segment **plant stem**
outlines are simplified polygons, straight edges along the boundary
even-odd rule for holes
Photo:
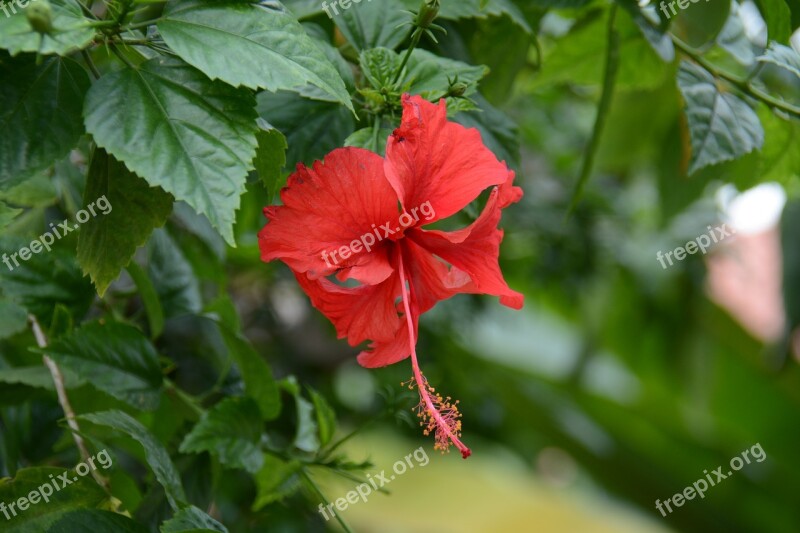
[[[101,74],[93,62],[90,55],[87,50],[81,50],[81,54],[88,67],[95,78],[95,79],[99,79],[101,76]]]
[[[70,428],[73,438],[84,463],[88,464],[91,457],[87,449],[84,441],[80,433],[80,428],[67,394],[63,375],[59,367],[46,353],[43,357],[44,364],[49,370],[55,386],[59,403],[65,415],[68,427]],[[35,316],[31,314],[29,318],[33,332],[39,347],[43,349],[48,346],[47,340]],[[110,494],[108,481],[95,470],[92,468],[92,475],[97,482],[106,492]]]
[[[780,110],[800,118],[800,108],[777,99],[772,96],[753,87],[746,81],[736,77],[717,68],[701,56],[698,52],[694,50],[675,36],[670,34],[673,44],[682,52],[709,72],[714,77],[724,80],[737,88],[746,94],[756,99],[761,101],[771,108]]]
[[[395,85],[399,80],[401,76],[402,72],[406,65],[409,59],[411,54],[415,48],[419,43],[423,31],[419,28],[417,28],[412,35],[411,43],[405,54],[393,80],[392,85]]]
[[[321,500],[326,508],[331,504],[313,480],[308,474],[305,469],[301,469],[300,475],[312,489]],[[336,511],[333,511],[331,506],[332,512],[344,530],[348,533],[353,533],[352,529],[347,524]]]
[[[614,90],[619,62],[619,34],[615,26],[616,18],[617,4],[613,4],[610,11],[607,29],[607,43],[605,69],[602,91],[591,138],[584,155],[580,175],[575,187],[567,213],[567,217],[572,213],[581,197],[586,183],[590,177],[601,136],[610,106]]]

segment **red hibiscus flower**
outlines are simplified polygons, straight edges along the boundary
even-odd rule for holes
[[[499,247],[504,232],[497,228],[502,209],[522,198],[522,190],[512,185],[514,175],[482,142],[478,131],[447,121],[445,102],[434,105],[417,96],[404,95],[402,123],[388,140],[385,158],[361,148],[336,149],[310,168],[300,165],[281,192],[282,206],[267,206],[264,211],[268,222],[258,236],[263,261],[281,260],[289,266],[314,306],[335,325],[339,338],[346,338],[351,346],[371,341],[357,357],[360,364],[369,368],[386,366],[411,357],[413,376],[409,383],[419,391],[420,401],[417,410],[426,434],[435,433],[436,449],[447,451],[452,441],[465,459],[471,452],[460,440],[461,424],[457,403],[436,393],[421,372],[415,350],[419,316],[438,302],[459,293],[498,295],[501,303],[518,310],[523,304],[523,296],[508,287],[498,266]],[[422,227],[459,212],[488,188],[493,187],[483,211],[475,222],[459,231],[426,230]]]

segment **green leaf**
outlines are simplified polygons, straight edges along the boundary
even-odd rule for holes
[[[280,382],[281,387],[292,395],[295,401],[296,409],[296,434],[293,444],[297,449],[314,454],[320,447],[320,442],[318,436],[318,427],[314,413],[314,405],[303,397],[295,376],[290,376]]]
[[[71,533],[83,531],[126,533],[148,533],[148,529],[144,526],[123,515],[108,511],[96,509],[78,509],[67,513],[62,516],[51,526],[47,529],[47,533]]]
[[[129,274],[136,285],[140,297],[147,313],[148,321],[150,329],[150,337],[154,339],[159,337],[163,331],[164,327],[164,312],[157,293],[153,284],[145,271],[135,261],[131,261],[126,268]]]
[[[19,384],[31,387],[49,390],[55,390],[52,376],[49,370],[43,365],[38,366],[7,368],[0,370],[0,382],[8,384]],[[67,368],[61,368],[65,385],[67,389],[79,387],[87,382]]]
[[[384,156],[387,142],[393,130],[386,128],[379,128],[377,132],[374,127],[368,127],[359,130],[350,135],[344,142],[344,146],[353,146],[363,148],[379,154],[379,155]]]
[[[25,207],[47,207],[55,204],[58,198],[58,193],[48,171],[37,173],[18,184],[11,187],[4,191],[0,191],[0,199],[13,205]]]
[[[176,533],[205,532],[213,531],[227,533],[229,532],[226,527],[195,506],[189,506],[175,513],[173,518],[163,523],[160,529],[161,533]]]
[[[17,508],[17,517],[9,510],[10,521],[3,515],[2,520],[4,531],[12,531],[16,533],[38,533],[49,531],[49,527],[66,513],[78,507],[89,508],[99,507],[107,502],[107,495],[91,476],[79,477],[72,474],[68,478],[73,482],[62,490],[55,491],[51,485],[66,469],[53,467],[38,467],[18,470],[14,479],[0,479],[0,502],[8,503],[15,502],[41,487],[49,486],[51,494],[46,501],[40,498],[38,502],[21,512]],[[57,485],[61,488],[62,481]]]
[[[19,9],[16,13],[9,16],[0,17],[0,48],[8,49],[12,56],[22,52],[35,52],[42,55],[56,54],[63,56],[75,51],[85,48],[91,44],[95,36],[95,30],[91,26],[91,21],[83,16],[81,8],[77,0],[50,0],[53,31],[44,35],[34,30],[28,21],[24,9]],[[13,3],[6,8],[13,9]]]
[[[83,133],[81,114],[84,98],[90,84],[89,77],[79,64],[68,58],[48,58],[37,66],[32,56],[26,56],[10,59],[0,55],[0,101],[4,102],[0,110],[0,130],[13,133],[0,136],[0,190],[5,190],[42,171],[69,152]]]
[[[361,4],[353,6],[349,9],[340,10],[338,15],[334,15],[333,20],[347,40],[359,51],[378,47],[395,48],[404,42],[411,28],[410,24],[398,29],[398,26],[411,21],[410,15],[404,11],[405,7],[400,0],[363,0]],[[335,2],[329,9],[334,9]]]
[[[285,136],[262,119],[259,119],[260,129],[257,134],[258,146],[254,163],[259,178],[267,189],[270,199],[274,199],[286,182],[282,170],[286,163],[286,150],[288,146]]]
[[[262,431],[262,420],[258,405],[250,397],[230,397],[223,400],[205,413],[180,445],[180,452],[185,453],[195,453],[208,452],[219,459],[220,463],[231,468],[241,468],[253,473],[258,472],[263,464],[263,455],[259,447]]]
[[[531,41],[530,35],[518,26],[513,24],[509,18],[505,17],[498,20],[494,19],[489,21],[478,21],[475,30],[468,39],[468,44],[472,60],[477,63],[485,65],[490,69],[491,75],[481,82],[481,93],[489,100],[495,103],[501,103],[506,100],[513,86],[518,73],[524,68],[528,60],[527,51]],[[509,54],[507,50],[516,50],[515,54]]]
[[[449,89],[450,80],[454,80],[458,75],[458,80],[468,85],[465,95],[469,95],[475,93],[477,89],[477,83],[488,74],[489,70],[486,66],[474,66],[458,61],[441,57],[422,49],[415,49],[412,53],[407,65],[408,71],[406,77],[411,83],[409,92],[422,95],[424,98],[439,97]]]
[[[172,209],[173,198],[159,187],[150,187],[147,182],[132,173],[121,163],[98,147],[94,152],[90,165],[84,195],[84,209],[97,205],[97,213],[81,226],[77,247],[77,258],[84,272],[90,276],[100,296],[104,294],[107,288],[129,262],[138,247],[144,245],[154,228],[163,226]]]
[[[770,110],[764,109],[758,113],[765,131],[765,140],[761,155],[758,175],[761,181],[776,181],[789,186],[792,182],[800,177],[800,152],[797,148],[800,144],[800,121],[793,119],[786,119],[777,115]]]
[[[181,251],[165,229],[161,228],[154,231],[146,247],[147,267],[147,274],[154,286],[163,309],[164,315],[168,318],[185,314],[194,314],[200,312],[202,305],[199,284],[190,265]]]
[[[120,431],[140,443],[144,449],[146,459],[159,483],[164,487],[166,495],[172,508],[176,510],[186,505],[186,496],[179,475],[166,450],[160,442],[139,422],[127,414],[116,410],[111,410],[102,412],[79,415],[79,419]]]
[[[771,63],[790,72],[800,78],[800,55],[791,48],[772,41],[767,51],[763,55],[758,57],[757,61],[764,63]]]
[[[235,89],[219,81],[210,81],[200,72],[177,59],[157,58],[141,63],[136,69],[129,68],[107,74],[93,85],[87,96],[85,111],[85,125],[98,144],[153,186],[160,186],[179,200],[184,200],[199,213],[205,214],[229,244],[234,245],[232,227],[257,144],[256,136],[257,128],[253,96],[246,89]]]
[[[482,18],[493,16],[507,15],[528,33],[532,31],[523,14],[511,0],[460,0],[456,1],[445,1],[441,3],[441,8],[438,17],[443,19]],[[542,7],[579,7],[589,0],[552,0],[552,5],[546,0],[536,0],[542,3]],[[420,0],[401,0],[407,9],[417,13],[420,5]],[[558,5],[562,3],[567,5]]]
[[[731,2],[724,1],[693,2],[688,4],[687,8],[681,9],[677,6],[671,6],[667,11],[670,15],[671,24],[670,31],[676,35],[684,42],[693,48],[700,49],[714,42],[728,20],[731,9]]]
[[[28,324],[27,310],[13,302],[4,299],[0,299],[0,339],[4,339],[12,336],[26,329]]]
[[[317,421],[319,428],[319,435],[321,447],[327,445],[334,436],[336,428],[336,416],[334,410],[328,403],[323,396],[313,389],[309,388],[309,392],[315,409]]]
[[[4,202],[0,202],[0,229],[2,229],[9,225],[21,212],[22,214],[22,209],[18,209],[10,207],[6,204]]]
[[[232,85],[272,91],[296,89],[309,83],[321,89],[352,110],[352,103],[343,81],[334,66],[305,32],[302,26],[277,1],[268,4],[243,2],[236,0],[220,0],[212,3],[189,0],[168,4],[164,14],[157,26],[165,41],[178,55],[213,79],[220,79]]]
[[[377,90],[393,88],[395,75],[402,62],[400,55],[392,50],[382,47],[363,50],[359,56],[359,64],[365,77],[373,88]]]
[[[83,277],[76,261],[71,253],[62,249],[52,248],[49,252],[42,248],[40,253],[32,255],[26,262],[20,256],[20,251],[23,247],[30,250],[31,243],[17,238],[0,238],[0,258],[5,253],[10,261],[0,268],[0,286],[8,298],[19,303],[38,318],[43,325],[51,322],[54,306],[60,302],[69,308],[74,317],[82,318],[94,298],[94,291],[89,280]]]
[[[285,461],[267,453],[262,469],[254,476],[257,488],[257,495],[252,510],[258,511],[269,504],[287,497],[298,489],[300,485],[299,473],[302,468],[301,462],[295,460]]]
[[[244,381],[246,394],[254,400],[260,411],[263,420],[271,420],[277,417],[281,410],[280,397],[277,383],[274,379],[270,367],[262,357],[255,350],[247,340],[232,331],[224,324],[220,323],[219,328],[225,345],[239,368]]]
[[[119,323],[111,323],[103,324],[95,322],[83,326],[67,336],[61,337],[42,350],[63,367],[71,370],[88,381],[95,387],[138,409],[154,410],[158,407],[163,380],[156,350],[145,336],[137,328]]]
[[[287,168],[294,168],[298,162],[309,164],[315,160],[322,159],[328,152],[343,145],[344,141],[355,129],[355,123],[352,114],[341,106],[328,102],[315,101],[303,98],[294,93],[282,92],[277,94],[263,93],[258,94],[258,113],[286,136],[288,144],[287,159]]]
[[[755,0],[761,14],[765,20],[768,30],[768,36],[769,40],[783,43],[787,42],[792,32],[792,13],[785,0]]]
[[[685,101],[685,111],[691,136],[692,154],[689,170],[690,174],[704,167],[737,158],[761,148],[764,138],[764,131],[757,115],[746,102],[733,94],[719,91],[716,81],[705,69],[682,60],[678,76],[678,84]]]

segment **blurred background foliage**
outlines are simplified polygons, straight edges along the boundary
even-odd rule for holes
[[[311,307],[286,266],[260,262],[257,235],[278,185],[250,176],[234,226],[235,247],[229,247],[207,220],[181,201],[101,299],[73,259],[77,237],[69,235],[50,254],[34,256],[26,269],[3,273],[0,314],[0,476],[14,478],[21,469],[51,464],[67,467],[79,461],[58,403],[25,315],[33,313],[65,356],[67,386],[76,413],[129,412],[168,453],[190,502],[233,531],[322,531],[341,527],[317,514],[320,492],[332,501],[421,445],[430,452],[430,464],[407,473],[387,487],[393,493],[351,506],[341,517],[356,531],[796,532],[800,527],[800,374],[798,368],[800,115],[792,112],[800,105],[800,4],[795,0],[694,2],[667,19],[657,5],[578,0],[443,1],[438,22],[448,31],[420,44],[436,61],[418,54],[413,92],[445,93],[451,72],[469,83],[470,108],[454,108],[454,120],[480,129],[487,145],[516,171],[525,198],[504,213],[501,265],[510,286],[527,296],[522,312],[502,308],[493,299],[463,295],[441,303],[421,320],[418,349],[429,378],[462,402],[464,438],[475,454],[468,460],[435,454],[408,412],[415,398],[399,385],[411,375],[405,363],[378,370],[363,370],[329,323]],[[288,148],[282,173],[346,144],[382,149],[356,131],[369,126],[386,135],[395,125],[390,96],[379,101],[354,67],[370,48],[403,49],[407,33],[394,29],[417,0],[376,0],[355,5],[331,21],[316,0],[289,0],[285,4],[336,65],[357,104],[357,116],[313,89],[258,93],[258,113],[285,136]],[[116,332],[131,350],[153,348],[165,378],[150,409],[137,410],[114,386],[72,367],[65,334],[86,320],[129,323],[147,334]],[[16,210],[3,230],[4,250],[16,250],[49,222],[73,216],[81,206],[90,147],[87,140],[47,173],[1,193],[4,204]],[[86,417],[84,431],[95,448],[113,446],[113,510],[124,510],[151,531],[171,516],[168,493],[152,477],[153,461],[121,421]],[[751,464],[664,518],[654,507],[663,501],[758,442],[767,460]],[[694,239],[722,221],[738,229],[736,238],[663,269],[656,256]],[[778,183],[788,205],[784,210],[751,201],[745,214],[732,209],[734,194],[767,182]],[[442,58],[463,62],[449,71]],[[80,343],[106,342],[86,334]]]

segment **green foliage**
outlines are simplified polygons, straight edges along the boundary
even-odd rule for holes
[[[10,502],[83,460],[73,438],[78,435],[91,455],[106,448],[115,459],[106,490],[87,475],[10,523],[14,531],[304,531],[324,528],[316,507],[330,496],[323,480],[337,476],[356,486],[370,464],[351,461],[343,444],[358,441],[364,426],[388,415],[409,420],[409,399],[396,391],[406,368],[371,371],[340,365],[352,352],[321,323],[284,268],[260,263],[258,241],[263,206],[279,202],[279,192],[298,163],[311,164],[341,146],[355,146],[381,154],[399,121],[404,92],[446,102],[450,119],[480,132],[484,143],[516,172],[526,197],[503,215],[503,272],[531,303],[513,318],[464,295],[436,307],[420,324],[420,350],[466,404],[464,429],[488,450],[496,443],[543,469],[545,450],[556,448],[575,459],[580,478],[651,514],[653,499],[670,494],[744,446],[760,440],[777,467],[731,481],[720,493],[667,519],[675,531],[790,531],[798,487],[796,365],[787,354],[798,323],[797,182],[800,176],[800,55],[788,44],[800,17],[798,1],[757,0],[768,32],[754,40],[738,2],[691,2],[668,20],[655,4],[642,9],[634,0],[601,3],[584,0],[442,0],[432,38],[414,25],[421,0],[356,1],[330,20],[318,1],[183,0],[156,2],[51,0],[51,27],[41,3],[0,19],[0,256],[0,320],[0,502]],[[782,182],[792,200],[782,223],[785,333],[766,348],[707,298],[700,260],[662,272],[650,252],[685,242],[687,229],[712,223],[700,216],[718,182],[748,187],[764,181]],[[21,252],[52,233],[51,247],[22,259]],[[470,224],[481,209],[478,200],[457,223]],[[77,213],[94,202],[96,214],[77,224]],[[406,431],[384,423],[381,430],[395,439]],[[63,421],[74,409],[79,432]],[[59,367],[55,374],[41,362],[45,354]],[[111,207],[104,215],[95,204],[103,196]]]

